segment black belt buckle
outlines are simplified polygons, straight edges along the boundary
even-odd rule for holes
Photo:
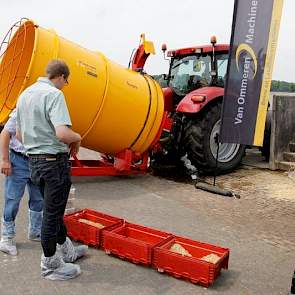
[[[58,159],[55,157],[47,157],[46,156],[45,161],[55,161]]]

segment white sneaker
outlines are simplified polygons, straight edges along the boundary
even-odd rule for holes
[[[72,279],[78,276],[81,272],[80,266],[70,263],[65,263],[59,253],[56,252],[53,256],[49,257],[45,257],[42,253],[41,260],[41,276],[49,280],[65,280]]]
[[[0,251],[4,252],[5,253],[10,255],[15,256],[17,255],[17,251],[16,244],[13,238],[2,238],[0,242]]]
[[[88,250],[88,246],[84,245],[77,246],[75,247],[70,239],[67,237],[65,242],[61,245],[57,244],[57,250],[61,253],[62,259],[66,262],[73,262],[75,261],[86,254]]]

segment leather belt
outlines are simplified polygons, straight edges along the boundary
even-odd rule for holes
[[[39,160],[54,161],[65,157],[69,158],[68,153],[58,153],[56,154],[28,154],[29,158],[32,159]]]

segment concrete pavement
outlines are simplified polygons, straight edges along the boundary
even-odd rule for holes
[[[221,185],[237,188],[237,183],[241,182],[241,199],[221,197],[197,190],[190,184],[180,183],[158,177],[150,176],[79,178],[72,179],[76,190],[75,206],[81,208],[90,208],[123,218],[129,221],[166,231],[189,238],[230,248],[231,252],[228,271],[223,271],[213,286],[207,289],[160,273],[150,268],[136,265],[105,254],[103,251],[91,248],[88,256],[79,261],[83,274],[75,280],[64,282],[51,282],[40,278],[40,261],[41,249],[40,244],[26,240],[27,224],[27,194],[23,200],[17,220],[17,242],[19,254],[16,258],[0,253],[0,295],[30,294],[37,295],[83,294],[87,295],[102,294],[184,294],[273,295],[286,294],[289,290],[295,263],[295,226],[294,222],[295,199],[273,198],[272,192],[261,188],[262,183],[251,183],[264,171],[257,169],[246,170],[242,169],[229,177],[220,177]],[[283,186],[287,177],[281,173],[276,175]],[[249,183],[243,182],[243,175],[247,175]],[[3,196],[3,179],[1,175],[1,192]],[[1,198],[0,205],[1,211],[3,207],[3,198]]]

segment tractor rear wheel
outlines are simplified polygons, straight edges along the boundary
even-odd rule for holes
[[[205,107],[200,113],[186,121],[183,135],[182,146],[188,157],[194,166],[201,171],[207,174],[212,174],[214,171],[216,166],[217,146],[217,140],[220,131],[221,115],[221,102],[219,101]],[[224,174],[233,171],[240,163],[245,153],[245,146],[239,144],[225,143],[220,145],[219,150],[218,163],[216,173],[219,174]]]

